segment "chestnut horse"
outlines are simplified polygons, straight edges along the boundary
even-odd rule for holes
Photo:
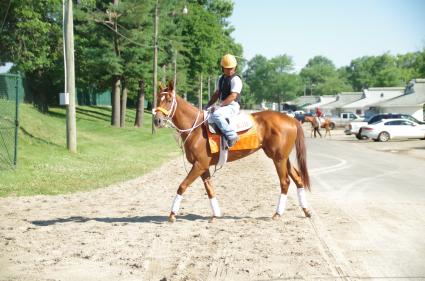
[[[313,116],[305,116],[304,118],[304,122],[310,122],[312,126],[311,136],[312,136],[314,131],[314,137],[316,137],[314,130],[317,130],[321,138],[320,132],[318,130],[319,125],[317,122],[316,118]],[[330,134],[331,127],[331,123],[330,119],[325,118],[324,121],[321,122],[321,128],[324,128],[325,130],[325,138],[328,133],[330,138],[331,136],[331,132]]]
[[[281,191],[276,212],[275,212],[272,219],[277,219],[282,215],[285,208],[287,194],[291,177],[296,184],[299,203],[305,215],[310,218],[310,213],[307,207],[304,188],[310,189],[310,183],[306,161],[306,151],[303,131],[301,125],[297,120],[279,112],[269,111],[253,113],[259,141],[260,147],[248,150],[229,151],[228,161],[234,161],[249,155],[262,148],[266,155],[273,160],[280,182]],[[171,80],[167,88],[159,87],[157,107],[153,109],[155,126],[160,128],[169,123],[180,133],[187,159],[192,165],[191,169],[185,178],[180,184],[169,215],[169,221],[174,222],[179,209],[183,194],[196,178],[201,177],[210,201],[213,214],[211,220],[221,216],[221,213],[211,179],[209,167],[218,163],[219,153],[211,153],[208,142],[207,131],[204,119],[204,112],[193,106],[175,93],[173,87],[173,83]],[[295,145],[299,170],[292,166],[289,160],[290,153]]]

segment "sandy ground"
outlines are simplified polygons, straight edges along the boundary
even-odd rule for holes
[[[304,217],[296,199],[295,186],[291,185],[286,212],[280,222],[271,220],[280,190],[273,163],[260,151],[252,156],[227,165],[215,175],[214,181],[224,217],[213,223],[208,222],[211,211],[202,183],[197,180],[186,192],[180,215],[176,223],[171,224],[166,221],[170,206],[178,185],[185,175],[182,158],[178,158],[166,164],[159,169],[138,179],[94,191],[60,196],[42,196],[0,199],[0,280],[214,280],[260,280],[317,279],[336,280],[343,276],[344,261],[337,258],[320,232],[320,222]]]
[[[391,269],[391,264],[385,264],[385,259],[376,260],[376,253],[392,245],[378,245],[371,235],[382,236],[381,225],[375,225],[374,218],[356,205],[333,204],[332,200],[317,189],[306,195],[312,206],[313,215],[311,219],[305,218],[296,199],[295,184],[291,184],[286,212],[280,221],[271,221],[280,190],[275,170],[271,161],[260,151],[250,157],[228,164],[214,176],[213,181],[224,216],[213,224],[208,222],[211,212],[206,193],[201,182],[197,180],[186,192],[177,222],[173,224],[167,223],[167,216],[178,185],[186,174],[181,156],[145,176],[123,183],[93,191],[57,196],[45,196],[0,198],[0,280],[160,280],[355,280],[374,279],[376,270],[369,268],[376,265]],[[326,181],[326,172],[343,168],[339,163],[316,163],[313,156],[309,164],[313,182]],[[410,228],[417,228],[417,218],[422,218],[423,203],[419,203],[420,210],[410,208],[408,220],[403,215],[406,205],[390,206]],[[406,274],[393,276],[408,276],[409,265],[420,269],[422,258],[405,262]],[[399,245],[397,255],[403,252],[403,248],[422,240],[418,235]],[[393,215],[382,214],[385,223],[393,223]],[[415,246],[421,258],[420,252],[424,247],[423,243]],[[353,214],[360,215],[361,220],[353,218]],[[326,183],[321,183],[321,188],[326,191]],[[413,280],[424,280],[419,276]],[[339,139],[337,132],[333,139]],[[340,133],[341,142],[345,137]]]

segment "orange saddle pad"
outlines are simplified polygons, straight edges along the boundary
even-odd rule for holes
[[[257,129],[256,124],[252,116],[253,115],[249,115],[252,121],[253,125],[250,129],[243,131],[237,132],[240,138],[230,149],[230,151],[245,150],[249,150],[259,148],[260,144],[257,133]],[[220,150],[220,141],[221,135],[211,133],[207,127],[209,145],[210,147],[211,153],[218,153]]]

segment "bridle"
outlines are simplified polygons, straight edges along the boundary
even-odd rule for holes
[[[170,108],[166,109],[163,107],[158,106],[152,110],[152,114],[156,114],[158,111],[164,114],[165,118],[165,120],[171,127],[176,129],[180,135],[183,133],[189,132],[184,142],[186,142],[189,137],[193,131],[195,129],[205,123],[205,121],[201,122],[198,125],[198,120],[201,113],[201,110],[198,109],[197,115],[195,120],[191,128],[185,129],[181,129],[176,126],[173,122],[172,119],[174,116],[178,105],[175,92],[174,93],[174,89],[171,93],[172,98],[172,102]],[[164,95],[170,93],[167,91],[165,91],[160,93],[161,99],[164,99],[165,97]],[[204,120],[208,120],[208,115],[207,116]]]

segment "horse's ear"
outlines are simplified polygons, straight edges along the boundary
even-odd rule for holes
[[[160,90],[161,93],[164,89],[165,88],[161,82],[160,83],[159,81],[158,86]]]
[[[168,85],[168,91],[172,92],[174,89],[174,81],[173,80],[169,80]]]

